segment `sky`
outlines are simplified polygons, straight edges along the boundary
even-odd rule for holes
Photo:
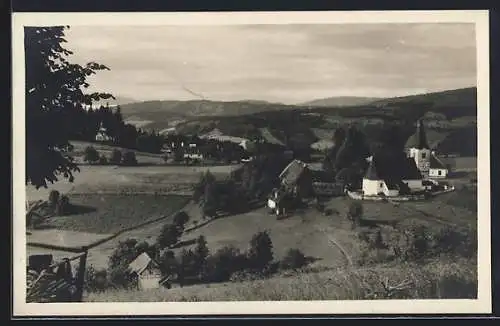
[[[72,61],[79,63],[94,61],[107,65],[111,70],[99,72],[90,79],[92,89],[109,92],[117,96],[141,101],[150,100],[180,100],[201,99],[229,101],[246,100],[261,100],[291,104],[300,103],[316,99],[339,96],[390,97],[476,86],[476,51],[474,23],[378,24],[264,25],[189,26],[72,26],[66,33],[65,47],[73,51]]]

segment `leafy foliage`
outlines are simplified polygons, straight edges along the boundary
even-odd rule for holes
[[[280,267],[284,269],[295,269],[300,268],[306,265],[307,261],[305,256],[300,250],[292,248],[288,250],[286,254],[280,262]]]
[[[157,243],[159,244],[160,248],[166,248],[170,247],[174,245],[178,242],[182,232],[176,225],[168,223],[163,226],[159,236],[158,235]]]
[[[111,158],[110,156],[109,162],[113,164],[120,164],[121,162],[122,157],[122,153],[121,151],[117,149],[113,149],[112,153],[111,154]]]
[[[84,155],[84,161],[85,161],[89,163],[96,163],[99,159],[99,154],[97,150],[93,147],[91,146],[89,146],[85,148]]]
[[[54,183],[60,175],[72,182],[74,172],[80,171],[70,157],[64,154],[64,149],[69,146],[69,139],[76,115],[70,114],[78,110],[82,103],[89,104],[94,100],[113,98],[112,94],[100,93],[86,93],[82,90],[90,86],[87,79],[98,71],[109,69],[105,66],[92,61],[83,66],[72,63],[67,58],[73,53],[63,47],[65,26],[56,26],[54,27],[26,27],[25,31],[26,93],[26,183],[30,183],[37,187],[47,187],[47,182]]]

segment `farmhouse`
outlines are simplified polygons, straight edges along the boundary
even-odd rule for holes
[[[379,155],[370,158],[370,163],[362,182],[362,188],[364,196],[377,196],[382,194],[388,197],[393,197],[414,192],[422,191],[425,189],[422,182],[423,178],[413,158],[402,155],[392,154],[394,155]]]
[[[157,262],[150,258],[149,254],[145,253],[140,254],[136,259],[129,264],[130,275],[138,279],[138,285],[139,289],[148,289],[157,288],[161,286],[165,279],[163,279]]]
[[[108,134],[107,128],[104,127],[102,121],[95,137],[95,140],[99,142],[106,142],[114,140]]]
[[[406,144],[407,156],[414,160],[423,177],[434,178],[445,178],[448,174],[448,170],[444,164],[439,159],[434,151],[432,151],[428,143],[423,121],[422,119],[418,121],[416,133],[409,138]]]

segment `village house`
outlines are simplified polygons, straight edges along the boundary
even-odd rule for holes
[[[425,188],[423,184],[423,178],[413,158],[397,154],[390,155],[380,155],[369,157],[369,166],[362,181],[362,190],[364,196],[379,196],[382,194],[388,197],[393,197],[423,191]]]
[[[312,169],[305,163],[299,160],[294,160],[279,174],[280,183],[280,187],[273,190],[268,198],[268,207],[278,215],[282,214],[286,209],[290,208],[293,204],[298,202],[303,198],[315,196],[336,196],[344,194],[344,186],[336,181],[334,177],[325,172]]]
[[[157,288],[161,286],[169,286],[167,278],[162,278],[158,263],[151,258],[146,252],[140,254],[136,259],[129,264],[130,276],[136,278],[138,285],[139,289],[144,290],[148,289]]]
[[[113,141],[113,138],[108,135],[107,127],[106,129],[101,121],[97,134],[96,133],[95,140],[99,142],[106,142]]]
[[[417,129],[414,135],[409,138],[405,146],[407,152],[407,156],[414,160],[419,170],[424,178],[446,178],[449,171],[443,162],[439,159],[434,151],[432,151],[428,143],[423,121],[424,120],[418,120]]]

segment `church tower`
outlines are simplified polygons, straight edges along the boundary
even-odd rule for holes
[[[432,153],[427,141],[424,125],[422,120],[419,120],[417,124],[417,129],[415,134],[410,137],[406,145],[408,152],[408,156],[414,159],[417,166],[421,173],[425,177],[429,177],[430,162]]]

